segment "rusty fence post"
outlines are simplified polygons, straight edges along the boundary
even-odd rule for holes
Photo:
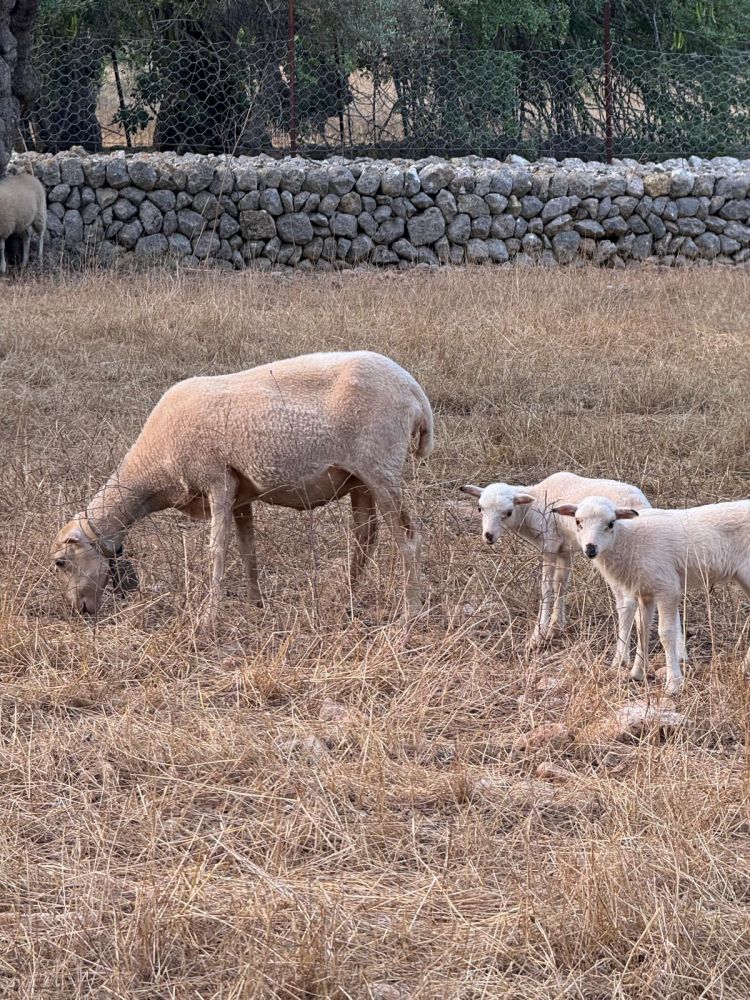
[[[605,99],[605,143],[607,164],[612,162],[614,150],[613,123],[612,57],[611,34],[611,0],[604,0],[604,77]]]
[[[297,95],[297,86],[295,52],[296,43],[295,38],[295,0],[288,0],[287,41],[287,48],[288,66],[287,66],[290,100],[290,123],[289,128],[291,153],[296,155],[298,140]]]

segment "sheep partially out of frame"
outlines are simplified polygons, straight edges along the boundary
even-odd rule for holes
[[[555,517],[551,509],[557,504],[578,502],[595,491],[612,498],[616,504],[642,510],[650,509],[651,504],[639,488],[619,481],[585,478],[569,472],[557,472],[533,486],[513,486],[503,483],[493,483],[484,488],[471,485],[461,487],[462,492],[477,498],[482,521],[482,537],[487,544],[494,544],[507,532],[512,532],[533,545],[542,555],[541,601],[537,622],[531,638],[531,646],[539,646],[548,638],[564,629],[566,623],[565,598],[571,575],[573,554],[577,551],[576,532],[566,519]],[[613,586],[618,618],[618,634],[613,666],[617,669],[630,663],[630,637],[637,606],[637,601],[621,588]],[[678,629],[681,635],[681,624],[678,617]]]
[[[378,508],[388,522],[404,562],[406,615],[415,614],[421,606],[419,568],[420,526],[402,499],[402,468],[412,441],[418,457],[428,456],[433,447],[433,419],[430,403],[418,382],[391,359],[366,351],[312,354],[271,363],[240,373],[188,379],[170,388],[156,405],[118,469],[84,509],[59,532],[50,549],[59,583],[67,602],[81,613],[97,613],[110,579],[117,593],[138,587],[137,575],[121,549],[129,526],[157,510],[175,508],[197,518],[210,518],[211,583],[209,600],[200,622],[212,622],[219,605],[230,526],[233,518],[252,601],[260,604],[253,526],[253,502],[258,501],[305,511],[349,495],[352,504],[353,542],[350,566],[352,584],[356,584],[376,541]]]
[[[565,518],[574,519],[577,543],[610,585],[637,599],[639,608],[638,623],[640,635],[649,636],[655,606],[659,616],[659,636],[665,652],[667,674],[664,692],[676,696],[681,692],[683,680],[680,664],[680,634],[677,627],[679,607],[686,590],[735,583],[750,597],[750,500],[720,503],[681,510],[654,510],[646,517],[603,496],[590,496],[578,504],[572,503],[556,506],[555,513]],[[643,680],[648,664],[647,642],[639,642],[639,656],[631,675]],[[748,649],[744,667],[750,667],[750,653]]]
[[[37,178],[30,174],[20,174],[7,177],[0,181],[0,273],[6,273],[5,241],[12,235],[19,234],[23,238],[23,254],[21,267],[25,268],[28,263],[31,234],[32,230],[36,233],[38,238],[37,259],[41,263],[43,251],[43,239],[46,226],[46,194],[43,186]]]

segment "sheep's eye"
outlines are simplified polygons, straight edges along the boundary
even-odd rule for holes
[[[510,510],[506,512],[506,517],[510,517],[514,511]]]
[[[576,524],[577,528],[581,529],[581,522],[578,520],[576,520]]]
[[[478,512],[480,512],[481,514],[482,510],[481,505],[478,505],[477,508]]]
[[[614,520],[611,520],[608,524],[607,526],[609,530],[613,529],[614,525]]]
[[[64,568],[66,564],[64,559],[58,559],[54,561],[57,568]]]

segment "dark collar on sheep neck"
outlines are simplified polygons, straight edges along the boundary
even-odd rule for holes
[[[121,542],[119,543],[112,542],[97,535],[86,516],[84,515],[79,520],[81,528],[93,547],[101,556],[112,561],[123,555],[123,546]]]

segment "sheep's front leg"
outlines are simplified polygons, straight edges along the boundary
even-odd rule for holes
[[[644,599],[639,597],[638,604],[638,613],[636,618],[637,634],[637,649],[634,664],[630,672],[631,679],[644,681],[648,667],[649,654],[648,650],[654,614],[654,602],[652,598]]]
[[[7,269],[6,261],[5,248],[5,239],[0,239],[0,274],[5,274]]]
[[[37,263],[41,266],[43,259],[44,232],[44,228],[38,233],[37,256]]]
[[[566,626],[566,609],[565,604],[567,589],[569,585],[572,569],[572,554],[562,549],[557,555],[555,565],[553,582],[554,588],[554,601],[550,625],[550,632],[563,632]]]
[[[554,580],[556,559],[556,553],[542,552],[541,600],[537,623],[530,639],[530,644],[532,648],[540,646],[548,635],[552,608],[554,602],[555,590]]]
[[[612,663],[613,669],[620,669],[628,664],[630,660],[630,637],[638,606],[637,599],[623,590],[614,590],[618,621],[618,634],[616,648]]]
[[[672,696],[677,696],[681,693],[683,682],[683,677],[680,666],[679,639],[676,625],[678,614],[678,608],[675,602],[668,600],[660,600],[658,606],[659,619],[658,626],[660,640],[664,650],[666,659],[666,673],[665,694]]]
[[[421,611],[422,601],[420,574],[421,533],[419,520],[408,509],[404,504],[399,491],[381,488],[368,484],[368,488],[387,521],[392,532],[404,564],[405,615],[407,619],[414,617]]]
[[[211,580],[208,604],[200,619],[200,625],[213,624],[221,599],[221,591],[228,540],[229,526],[237,490],[237,479],[228,469],[224,478],[211,486],[208,492],[211,515],[210,544],[211,568]]]
[[[258,583],[258,572],[255,542],[254,520],[252,504],[248,503],[239,508],[235,508],[233,513],[243,565],[248,584],[249,600],[260,608],[264,605]]]

